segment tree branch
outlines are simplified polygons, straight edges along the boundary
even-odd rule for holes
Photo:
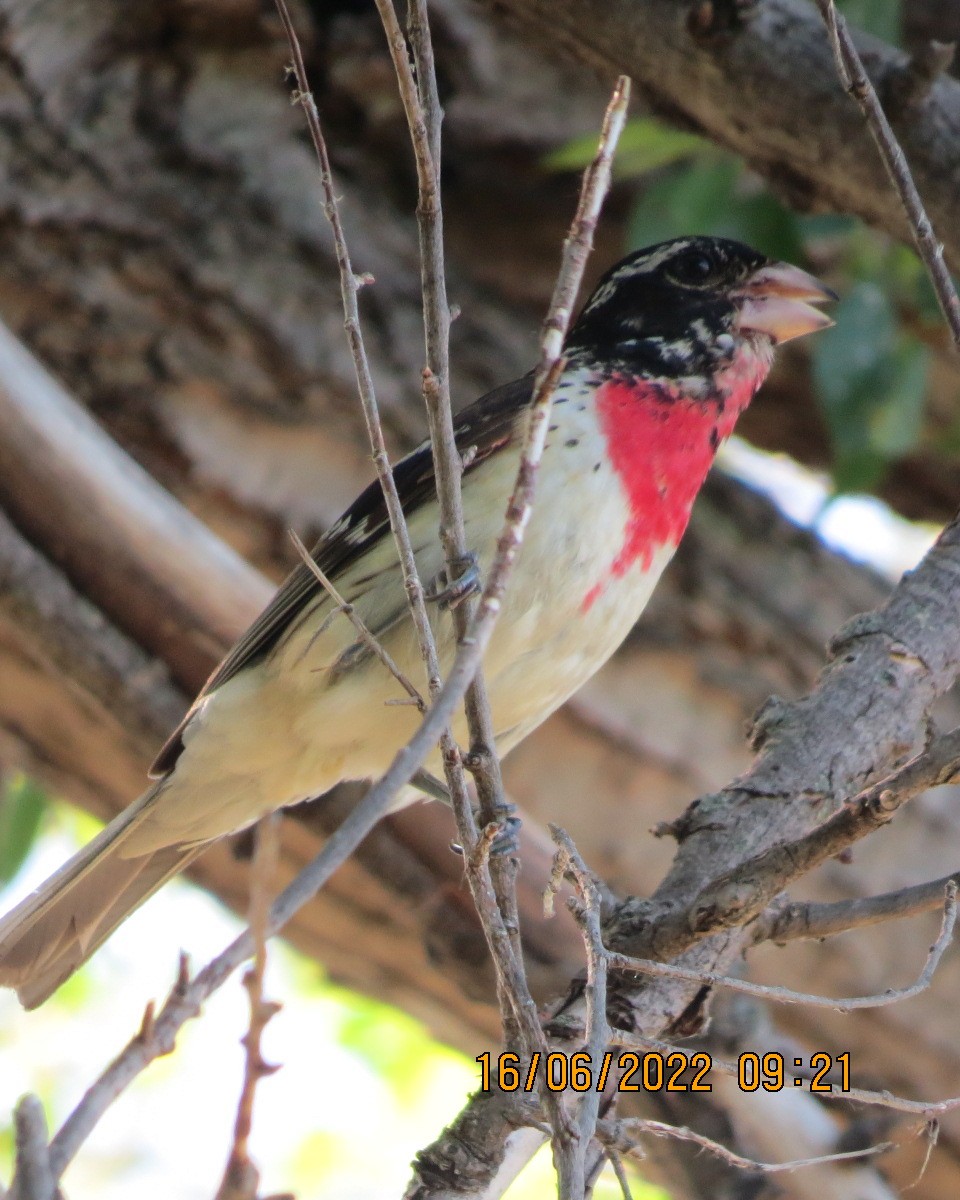
[[[678,958],[681,968],[726,975],[750,941],[750,930],[734,929],[778,893],[792,874],[793,858],[773,864],[783,839],[797,840],[831,821],[823,818],[865,779],[880,773],[926,736],[928,710],[960,673],[960,520],[948,526],[918,568],[903,578],[884,607],[851,622],[831,644],[832,660],[810,695],[794,703],[769,703],[754,722],[753,745],[760,753],[749,772],[718,793],[698,799],[675,826],[680,846],[671,870],[651,900],[627,900],[605,925],[605,943],[616,951],[660,959]],[[447,1138],[456,1137],[460,1165],[475,1147],[487,1166],[473,1196],[498,1196],[505,1185],[507,1163],[516,1170],[515,1157],[506,1155],[516,1117],[495,1091],[470,1103],[450,1130],[417,1161],[418,1186],[408,1193],[422,1200],[436,1194],[425,1182],[448,1155]],[[689,1033],[702,1020],[703,990],[696,982],[658,979],[616,989],[616,1026],[631,1026],[640,1039],[679,1027]],[[955,768],[952,734],[911,761],[897,773],[903,794],[949,776]],[[582,1034],[584,1002],[579,985],[555,1006],[550,1026],[560,1047]],[[758,901],[753,877],[726,889],[719,884],[756,850],[771,856]],[[953,1099],[929,1104],[903,1100],[900,1110],[935,1115],[957,1105]],[[890,801],[889,779],[863,793]],[[491,1142],[501,1144],[503,1158],[491,1159]],[[844,808],[834,820],[847,822],[853,809]],[[819,764],[830,763],[828,776]]]
[[[758,984],[731,976],[723,976],[687,969],[671,964],[604,951],[608,967],[614,969],[675,979],[710,987],[722,987],[766,1001],[818,1008],[828,1008],[843,1013],[860,1009],[883,1007],[914,997],[929,987],[939,963],[952,940],[957,914],[957,885],[951,880],[945,886],[946,899],[941,892],[943,916],[940,932],[930,949],[922,971],[913,983],[904,987],[857,997],[833,998],[775,986]]]
[[[280,812],[274,812],[261,819],[255,830],[255,845],[250,880],[249,928],[254,942],[253,963],[245,974],[243,982],[248,994],[250,1012],[247,1032],[244,1037],[245,1065],[230,1154],[215,1200],[257,1200],[260,1174],[249,1152],[249,1141],[253,1125],[254,1104],[259,1082],[277,1069],[265,1061],[262,1054],[262,1040],[267,1024],[279,1011],[281,1006],[264,998],[270,901],[279,853],[279,836]]]
[[[793,0],[769,0],[745,7],[741,17],[702,28],[688,18],[702,6],[679,4],[672,0],[481,0],[483,8],[520,31],[537,50],[584,62],[607,76],[620,71],[632,76],[638,97],[654,111],[684,128],[693,129],[739,155],[797,208],[852,213],[901,240],[911,240],[898,197],[890,189],[882,162],[871,152],[859,114],[845,102],[819,18],[809,5]],[[947,257],[956,270],[960,265],[960,231],[956,228],[953,174],[960,123],[960,82],[942,75],[898,131],[931,219],[944,239]],[[853,38],[868,59],[873,80],[881,93],[908,68],[908,56],[868,35],[856,31]],[[735,6],[713,4],[713,12]]]
[[[47,1142],[47,1126],[42,1104],[35,1095],[26,1095],[19,1101],[14,1112],[15,1140],[15,1178],[9,1194],[9,1200],[54,1200],[58,1195],[56,1177],[52,1169],[50,1152]]]
[[[960,352],[960,302],[943,258],[943,248],[934,231],[903,151],[889,123],[851,36],[845,19],[837,12],[834,0],[816,0],[829,33],[840,79],[846,89],[859,105],[908,220],[917,250],[926,267],[956,348]]]
[[[0,324],[0,506],[37,545],[55,547],[60,565],[116,625],[169,665],[177,681],[190,690],[211,671],[220,656],[220,639],[229,643],[269,599],[270,587],[260,574],[201,523],[192,519],[171,495],[124,452],[6,328]],[[214,569],[223,586],[205,587]]]
[[[732,871],[708,883],[681,917],[664,920],[656,934],[662,945],[676,933],[682,938],[691,929],[702,935],[745,923],[761,912],[785,886],[890,821],[903,804],[930,788],[949,782],[960,769],[960,728],[938,739],[931,748],[913,758],[895,773],[878,782],[847,802],[837,814],[800,838],[775,844],[766,851],[738,864]]]
[[[950,883],[960,887],[960,871],[937,880],[874,896],[831,902],[788,902],[768,908],[749,926],[755,944],[769,940],[779,944],[801,939],[820,939],[867,926],[912,917],[941,908],[945,889]]]
[[[493,563],[467,638],[459,648],[449,674],[413,739],[399,751],[388,770],[341,823],[314,861],[283,891],[271,909],[268,932],[274,935],[324,884],[379,819],[401,786],[408,783],[447,725],[484,654],[500,611],[502,598],[531,513],[538,467],[543,450],[552,394],[562,361],[560,353],[590,240],[607,186],[614,147],[625,117],[628,89],[627,81],[620,81],[609,109],[596,162],[585,175],[581,199],[565,252],[557,287],[557,302],[552,305],[545,324],[544,350],[535,383],[529,423],[515,485],[511,495]],[[109,1105],[153,1059],[172,1050],[180,1027],[255,949],[255,938],[247,929],[190,981],[184,970],[158,1016],[151,1019],[91,1087],[51,1143],[51,1166],[58,1178]],[[508,962],[512,948],[500,921],[497,962]],[[529,998],[523,1015],[525,1027],[540,1032],[534,1002]],[[517,984],[530,997],[519,965]]]
[[[611,1122],[601,1122],[600,1133],[606,1143],[618,1150],[643,1157],[636,1140],[644,1134],[690,1142],[732,1166],[742,1170],[760,1172],[766,1174],[786,1173],[815,1166],[876,1156],[892,1148],[892,1143],[883,1143],[860,1150],[829,1154],[775,1163],[759,1162],[735,1153],[714,1140],[685,1127],[641,1118],[629,1118]]]

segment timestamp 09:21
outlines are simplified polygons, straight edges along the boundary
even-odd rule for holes
[[[511,1051],[494,1056],[488,1051],[476,1057],[481,1067],[481,1091],[491,1091],[493,1072],[502,1091],[530,1093],[542,1084],[551,1092],[605,1090],[613,1070],[619,1092],[711,1092],[712,1056],[706,1052],[687,1053],[678,1050],[670,1053],[607,1050],[595,1068],[588,1053],[535,1052],[527,1062]],[[744,1052],[736,1061],[736,1084],[744,1092],[777,1092],[789,1087],[802,1088],[816,1094],[850,1092],[850,1053],[813,1052],[808,1059],[786,1059],[781,1052]],[[798,1075],[791,1074],[790,1068],[803,1072]]]

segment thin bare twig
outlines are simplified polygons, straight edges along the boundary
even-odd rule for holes
[[[937,1101],[915,1101],[897,1096],[890,1092],[851,1087],[845,1090],[835,1089],[817,1092],[817,1098],[823,1100],[847,1101],[881,1107],[929,1119],[960,1109],[960,1096],[952,1097]],[[615,1028],[611,1032],[612,1044],[632,1049],[655,1052],[661,1054],[677,1053],[677,1044]],[[737,1063],[710,1055],[710,1071],[732,1077],[738,1077],[739,1068]],[[784,1088],[788,1089],[808,1082],[811,1073],[790,1073],[783,1071]]]
[[[640,1118],[627,1118],[612,1122],[599,1122],[598,1134],[621,1151],[642,1155],[634,1140],[638,1135],[649,1134],[693,1143],[719,1158],[732,1167],[769,1174],[783,1173],[834,1162],[856,1160],[872,1157],[894,1148],[892,1143],[883,1143],[862,1149],[776,1163],[764,1163],[741,1156],[713,1140],[686,1127]]]
[[[43,1107],[36,1095],[29,1094],[22,1097],[14,1111],[15,1147],[15,1173],[8,1200],[53,1200],[57,1194],[56,1177],[51,1166],[47,1127]]]
[[[776,844],[709,882],[693,901],[692,909],[668,916],[658,925],[658,934],[668,941],[675,930],[686,938],[693,927],[703,934],[744,924],[760,914],[789,883],[892,820],[901,806],[930,788],[950,782],[960,769],[960,728],[938,737],[933,744],[888,776],[848,800],[837,813],[802,837]]]
[[[550,832],[557,847],[550,885],[555,890],[564,874],[571,879],[580,895],[582,904],[571,898],[570,907],[582,931],[587,955],[587,974],[584,992],[586,1008],[586,1030],[585,1051],[590,1057],[591,1078],[600,1078],[603,1056],[609,1045],[610,1028],[607,1016],[607,979],[609,955],[603,943],[601,927],[601,894],[593,874],[586,865],[570,836],[558,825],[550,824]],[[570,1181],[560,1178],[561,1190],[566,1182],[572,1195],[581,1196],[585,1185],[586,1155],[591,1141],[596,1135],[602,1092],[597,1088],[589,1088],[580,1099],[577,1110],[578,1139],[570,1154]]]
[[[356,378],[376,470],[382,488],[403,571],[405,589],[427,675],[429,695],[436,701],[440,696],[441,683],[439,659],[407,526],[386,449],[374,386],[362,338],[357,301],[359,283],[353,271],[339,214],[327,149],[315,100],[310,90],[299,41],[285,0],[275,0],[292,56],[297,92],[295,97],[303,109],[319,164],[325,211],[333,232],[339,269],[346,328],[354,362]],[[467,845],[472,845],[476,834],[460,753],[449,726],[458,698],[432,741],[439,743],[452,805],[463,826],[459,833]],[[444,470],[456,450],[453,440],[442,455],[433,442],[436,471]],[[448,322],[445,294],[439,295],[435,310]],[[482,662],[482,654],[477,657],[466,683],[468,689]],[[434,285],[443,290],[442,231],[440,245],[440,282]],[[446,376],[446,349],[438,362]],[[386,811],[386,800],[371,825]],[[409,69],[404,46],[402,58]],[[426,144],[415,138],[415,145]]]
[[[937,1145],[939,1138],[940,1126],[939,1121],[934,1119],[927,1121],[922,1131],[926,1134],[926,1143],[924,1157],[915,1178],[902,1189],[904,1193],[913,1189],[921,1182],[929,1166],[933,1152]]]
[[[845,18],[837,12],[834,0],[815,0],[828,30],[839,77],[844,87],[859,105],[895,189],[902,203],[919,254],[926,267],[956,348],[960,351],[960,301],[945,263],[942,244],[936,236],[902,149],[889,123],[850,34]]]
[[[622,1200],[632,1200],[632,1193],[627,1175],[620,1154],[609,1146],[604,1150],[621,1190]]]
[[[426,0],[408,0],[408,30],[416,67],[417,90],[432,168],[431,178],[420,187],[417,213],[420,242],[426,361],[423,377],[423,390],[436,466],[437,491],[441,518],[440,534],[444,549],[448,577],[452,582],[470,563],[462,505],[461,482],[463,463],[455,445],[449,375],[449,331],[451,318],[447,298],[444,265],[443,218],[441,185],[442,119]],[[465,763],[475,782],[481,824],[499,823],[507,819],[513,810],[504,793],[500,760],[495,741],[495,729],[485,677],[481,666],[467,691],[464,706],[470,745]],[[488,864],[494,892],[515,960],[523,962],[516,889],[519,862],[514,855],[497,855]],[[505,1048],[521,1049],[523,1040],[515,1006],[522,997],[498,996]],[[452,611],[457,642],[467,637],[474,606],[469,596]],[[459,832],[467,834],[473,819],[455,807]]]
[[[333,600],[339,610],[355,627],[364,643],[374,653],[400,684],[422,714],[426,711],[426,704],[420,692],[401,669],[383,645],[372,633],[357,613],[355,607],[344,598],[310,553],[296,532],[291,529],[289,535],[301,559]]]
[[[934,944],[930,947],[925,965],[916,980],[910,985],[876,994],[847,998],[835,998],[803,993],[771,985],[762,985],[733,977],[701,972],[654,960],[632,958],[626,955],[605,951],[609,966],[616,969],[673,978],[712,987],[720,986],[770,1002],[830,1009],[843,1013],[860,1009],[884,1007],[912,998],[928,988],[945,951],[951,941],[957,916],[957,884],[950,880],[946,885],[941,928]]]
[[[315,894],[350,855],[386,810],[400,788],[409,782],[445,729],[489,643],[499,615],[503,595],[530,514],[537,468],[542,453],[552,385],[562,363],[558,353],[536,388],[531,423],[524,446],[521,463],[498,544],[498,550],[467,639],[459,648],[447,678],[413,738],[398,752],[387,771],[343,821],[317,856],[283,891],[271,909],[269,931],[272,936]],[[51,1168],[58,1179],[108,1107],[152,1060],[173,1050],[177,1033],[185,1022],[198,1014],[202,1004],[254,951],[253,937],[245,930],[191,980],[184,969],[157,1016],[147,1024],[149,1036],[135,1036],[88,1090],[51,1142]],[[580,202],[594,224],[608,179],[610,158],[625,117],[626,87],[619,85],[605,123],[600,160],[603,167],[588,174],[587,198]],[[551,318],[552,342],[559,352],[565,327],[561,318]],[[576,259],[565,270],[582,272],[583,261]],[[531,999],[527,1020],[536,1022],[536,1008]],[[574,293],[581,277],[577,273],[572,282]],[[589,245],[589,240],[578,239],[578,244]],[[572,286],[568,275],[564,288]]]
[[[418,156],[418,217],[426,358],[423,381],[423,393],[434,454],[440,519],[440,536],[451,583],[470,565],[470,548],[466,539],[461,490],[462,461],[455,444],[449,376],[449,339],[450,317],[445,281],[441,176],[441,127],[442,119],[426,0],[408,0],[408,29],[416,67],[416,88],[410,89],[411,78],[398,60],[397,71],[401,92],[411,99],[404,101],[414,146],[421,142],[423,150]],[[466,763],[476,783],[481,825],[501,820],[513,809],[505,798],[489,697],[481,666],[465,695],[465,712],[471,748]],[[521,956],[515,889],[517,866],[512,856],[502,856],[491,863],[493,884],[517,957]],[[474,608],[470,596],[452,611],[457,640],[466,638]],[[505,1029],[509,1034],[512,1026],[510,1010],[503,1009]],[[389,6],[386,0],[377,0],[381,11]],[[421,172],[421,162],[430,168]]]
[[[338,213],[328,155],[315,101],[310,91],[299,42],[284,0],[276,0],[293,57],[298,101],[302,104],[321,168],[321,181],[325,197],[325,210],[333,228],[340,272],[345,316],[368,433],[403,569],[405,586],[427,674],[429,693],[434,700],[439,699],[441,686],[439,659],[406,523],[388,459],[372,380],[362,341],[357,306],[357,281],[352,269]],[[448,787],[465,852],[474,845],[477,836],[460,753],[449,727],[449,719],[463,694],[462,690],[433,741],[439,742]],[[430,271],[434,293],[431,313],[440,325],[427,324],[434,336],[433,349],[441,376],[446,380],[446,331],[449,323],[442,264],[442,229],[438,229]],[[454,459],[459,464],[450,421],[450,437],[447,444],[431,441],[441,503],[448,492],[441,483]],[[392,19],[399,39],[390,39],[401,83],[409,72],[409,61],[392,5],[379,4],[385,24]],[[422,188],[438,178],[430,162],[425,138],[414,137]],[[482,661],[482,652],[473,664],[464,691],[470,687]],[[504,990],[504,972],[498,969],[498,989]],[[523,969],[515,963],[512,975]]]
[[[376,0],[391,54],[413,146],[418,178],[417,222],[419,236],[426,362],[423,374],[423,394],[427,412],[439,510],[439,535],[444,555],[448,582],[452,584],[472,564],[467,543],[461,491],[462,461],[456,445],[449,385],[449,335],[450,319],[445,276],[440,166],[442,114],[437,93],[430,24],[423,0],[410,0],[408,22],[417,68],[415,79],[407,47],[392,0]],[[492,715],[481,664],[465,695],[465,712],[471,749],[466,761],[476,781],[481,826],[502,821],[510,811],[504,797]],[[473,859],[475,867],[491,873],[493,889],[513,951],[513,961],[523,966],[515,894],[516,865],[511,855],[481,861],[474,857],[478,829],[465,789],[448,777],[459,837],[467,855]],[[497,970],[497,992],[506,1045],[519,1047],[519,1021],[516,1010],[524,997],[511,994],[506,981],[513,973],[506,964]],[[474,609],[468,596],[451,611],[458,643],[466,637]],[[458,768],[451,746],[443,746],[444,761]],[[494,940],[488,932],[487,940],[495,957]]]
[[[855,929],[894,920],[904,919],[942,908],[945,890],[951,882],[960,887],[960,870],[940,879],[873,896],[832,902],[804,902],[792,901],[765,909],[750,928],[754,943],[769,941],[780,944],[793,940],[821,939]]]
[[[543,452],[554,391],[563,367],[562,349],[601,207],[609,186],[613,154],[626,117],[630,89],[629,80],[622,76],[618,81],[605,114],[597,155],[584,176],[577,212],[565,243],[560,270],[543,328],[540,360],[535,374],[531,409],[516,482],[507,509],[507,519],[500,537],[490,574],[476,613],[474,627],[482,625],[486,614],[499,612],[504,592],[501,572],[516,559],[531,514],[539,466]],[[545,1050],[545,1040],[534,1003],[523,978],[524,1003],[520,1018],[528,1051]],[[555,1144],[560,1159],[570,1148]]]
[[[254,942],[253,963],[244,976],[244,985],[248,991],[250,1012],[248,1029],[243,1041],[245,1052],[245,1068],[235,1122],[231,1150],[216,1200],[257,1200],[260,1174],[249,1153],[249,1140],[252,1129],[255,1096],[260,1081],[278,1068],[265,1062],[262,1055],[262,1037],[267,1024],[280,1011],[280,1005],[265,999],[263,990],[267,959],[267,944],[271,895],[279,857],[279,829],[282,816],[278,810],[261,819],[256,828],[256,843],[250,874],[249,926]]]
[[[324,199],[324,211],[332,229],[338,266],[346,332],[353,360],[356,380],[376,471],[384,496],[392,532],[397,545],[409,605],[432,691],[439,686],[439,666],[424,593],[385,443],[373,381],[362,336],[357,299],[361,282],[354,272],[342,225],[327,148],[315,100],[310,89],[299,40],[285,0],[274,0],[291,52],[296,90],[294,99],[303,109],[320,168],[320,178]]]
[[[392,57],[413,146],[418,176],[418,219],[427,365],[424,372],[424,394],[431,434],[440,517],[440,534],[451,583],[465,570],[469,562],[461,495],[462,463],[455,442],[449,390],[449,312],[446,294],[440,189],[441,113],[436,87],[429,22],[423,0],[412,0],[407,13],[418,73],[414,78],[407,46],[391,0],[376,0]],[[459,835],[464,847],[468,881],[497,970],[498,991],[505,1044],[534,1053],[545,1045],[524,971],[515,888],[517,865],[510,856],[490,857],[488,838],[478,843],[473,813],[452,788]],[[476,778],[481,823],[489,828],[510,812],[504,798],[492,716],[482,672],[479,668],[466,695],[466,713],[471,745],[467,764]],[[591,186],[598,185],[606,193],[602,157],[611,122],[608,114],[597,165],[584,181],[581,204],[570,236],[581,248],[574,260],[567,256],[560,275],[579,257],[579,271],[562,325],[566,330],[592,234],[588,225]],[[578,1156],[567,1149],[570,1139],[559,1136],[567,1121],[552,1093],[545,1098],[555,1132],[555,1150],[561,1177]],[[549,362],[544,359],[531,414],[531,430],[538,408],[548,409],[560,368],[559,347]],[[469,635],[473,616],[469,600],[454,610],[455,631],[461,645]],[[585,1146],[581,1143],[579,1181],[569,1194],[582,1195]],[[552,303],[545,330],[557,316]]]
[[[604,197],[609,187],[612,159],[626,116],[630,87],[626,77],[619,78],[605,115],[597,155],[584,175],[578,207],[563,249],[561,265],[542,333],[540,358],[535,374],[529,415],[518,471],[488,577],[466,637],[461,640],[455,665],[443,691],[451,685],[459,661],[486,646],[491,625],[501,610],[506,581],[518,553],[531,514],[540,462],[542,457],[555,388],[564,365],[562,349]],[[520,960],[498,903],[486,865],[486,855],[466,855],[468,881],[496,963],[512,998],[526,1054],[545,1053],[546,1041]],[[547,1093],[546,1101],[554,1131],[554,1146],[559,1170],[565,1171],[575,1130],[565,1122],[555,1094]]]

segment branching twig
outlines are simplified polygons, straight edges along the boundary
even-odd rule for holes
[[[426,704],[420,692],[401,669],[380,641],[371,632],[356,611],[355,607],[344,598],[329,578],[322,570],[295,531],[290,529],[289,535],[300,557],[334,602],[338,610],[353,624],[365,645],[371,650],[400,684],[414,702],[421,713],[426,711]]]
[[[844,1090],[835,1087],[829,1091],[818,1091],[817,1098],[823,1100],[848,1101],[881,1107],[929,1119],[960,1109],[960,1096],[952,1097],[937,1101],[916,1101],[897,1096],[888,1091],[879,1091],[854,1087]],[[612,1042],[618,1046],[661,1054],[677,1053],[678,1046],[664,1040],[641,1035],[614,1028],[611,1034]],[[710,1071],[736,1078],[739,1074],[738,1063],[710,1055]],[[784,1072],[783,1077],[785,1089],[801,1085],[809,1080],[809,1074]]]
[[[249,1139],[252,1128],[254,1100],[260,1080],[278,1069],[264,1061],[262,1054],[262,1037],[267,1024],[280,1009],[279,1005],[264,998],[263,989],[266,966],[271,893],[279,856],[279,828],[282,814],[275,812],[261,819],[256,828],[256,843],[250,874],[249,927],[255,944],[253,963],[244,976],[244,985],[248,991],[250,1012],[248,1030],[243,1040],[245,1051],[245,1066],[234,1129],[233,1143],[216,1200],[257,1200],[259,1172],[249,1153]]]
[[[632,1200],[632,1194],[629,1181],[620,1154],[615,1150],[608,1146],[605,1149],[606,1155],[616,1178],[621,1191],[622,1200]]]
[[[781,842],[739,864],[736,868],[713,880],[698,894],[689,910],[663,920],[657,933],[669,939],[674,931],[688,933],[691,928],[703,933],[744,924],[761,913],[790,882],[892,820],[901,806],[929,788],[949,782],[960,769],[960,728],[939,737],[933,745],[890,775],[849,800],[840,811],[807,834],[790,842]]]
[[[926,1137],[926,1144],[923,1160],[913,1181],[903,1189],[904,1193],[910,1191],[921,1182],[929,1166],[933,1152],[939,1140],[940,1124],[935,1118],[926,1122],[923,1131]]]
[[[298,101],[304,110],[321,170],[321,182],[325,198],[324,208],[333,230],[339,268],[346,327],[354,361],[357,381],[375,465],[384,495],[402,567],[406,592],[427,674],[429,693],[434,700],[439,700],[441,684],[439,658],[405,518],[388,458],[372,379],[362,339],[357,302],[358,282],[353,271],[339,215],[327,150],[314,97],[309,89],[300,45],[285,0],[276,0],[293,59]],[[482,651],[473,663],[463,689],[449,708],[446,719],[433,737],[433,744],[439,743],[452,805],[462,822],[461,837],[471,846],[476,836],[460,753],[448,725],[457,704],[474,679],[482,661]],[[439,470],[448,460],[434,443],[434,458]],[[387,808],[386,799],[370,823],[371,827]],[[452,440],[450,453],[457,454]],[[445,295],[442,307],[446,314]],[[442,277],[442,243],[440,263]]]
[[[425,4],[412,0],[408,14],[417,62],[416,81],[392,0],[376,0],[391,52],[414,149],[419,185],[418,217],[427,363],[424,382],[440,509],[440,533],[451,583],[467,568],[468,557],[460,483],[462,466],[455,442],[449,391],[448,349],[449,319],[445,285],[440,187],[440,109],[433,69],[432,48]],[[515,893],[516,864],[507,856],[490,859],[488,840],[478,845],[475,821],[462,793],[451,786],[459,834],[464,848],[468,880],[495,964],[505,1041],[532,1055],[546,1047],[524,971]],[[628,86],[621,80],[608,111],[597,159],[585,178],[579,206],[544,329],[544,348],[535,383],[528,435],[521,461],[521,474],[527,472],[521,506],[515,504],[521,489],[520,477],[509,509],[520,535],[527,520],[553,392],[561,368],[560,351],[590,246],[599,206],[609,184],[610,160],[628,100]],[[471,742],[469,764],[477,783],[481,822],[489,828],[509,811],[504,799],[492,717],[482,673],[478,670],[467,692],[466,713]],[[562,1110],[552,1093],[545,1097],[556,1135],[555,1148],[563,1195],[583,1195],[585,1146],[560,1135],[567,1128]],[[454,610],[455,630],[462,646],[471,634],[472,616],[469,602]],[[491,577],[497,575],[497,560],[512,561],[518,546],[500,541]],[[556,346],[547,348],[556,328],[561,331]]]
[[[402,565],[407,595],[427,673],[430,696],[437,701],[442,687],[438,655],[404,515],[388,459],[374,389],[361,334],[357,304],[358,283],[353,271],[340,221],[327,150],[315,101],[309,88],[299,42],[285,0],[275,0],[293,57],[298,100],[303,107],[320,166],[326,213],[333,230],[339,267],[346,325],[371,447]],[[439,178],[420,114],[411,117],[421,190],[423,271],[431,290],[425,309],[429,354],[434,355],[433,378],[438,388],[446,388],[445,403],[430,407],[432,444],[442,514],[441,535],[458,533],[461,547],[465,542],[459,492],[459,458],[454,441],[447,383],[447,335],[450,318],[446,303],[439,203]],[[449,792],[466,854],[476,842],[476,831],[459,750],[449,728],[449,716],[433,741],[439,741]],[[382,0],[378,3],[387,31],[405,103],[416,106],[418,101],[403,40],[392,4]],[[501,991],[506,977],[493,941],[491,945]],[[482,662],[482,652],[474,662],[464,690],[470,690]],[[522,975],[522,963],[517,953],[511,976]],[[485,729],[492,727],[486,705]],[[452,520],[459,523],[455,532],[447,524]]]
[[[376,0],[392,57],[413,146],[418,178],[418,222],[426,361],[423,377],[423,394],[427,411],[440,517],[439,534],[451,585],[472,563],[467,543],[461,491],[462,461],[456,445],[449,384],[449,338],[450,316],[446,291],[440,168],[442,115],[436,85],[431,34],[426,5],[420,0],[411,0],[408,17],[417,70],[415,80],[406,44],[392,0]],[[481,665],[467,690],[464,707],[471,747],[467,762],[476,781],[481,825],[499,822],[510,812],[504,797],[492,715]],[[515,891],[516,864],[511,856],[501,856],[489,864],[497,905],[512,946],[514,963],[522,964]],[[451,746],[442,747],[460,840],[468,857],[474,855],[478,830],[465,789],[449,778],[449,770],[460,768]],[[506,1044],[519,1042],[517,1006],[523,1003],[523,995],[512,995],[505,981],[513,972],[505,965],[497,968],[497,990]],[[468,596],[451,611],[458,643],[466,638],[474,608]],[[482,918],[491,952],[496,960],[495,941]]]
[[[860,1009],[884,1007],[912,998],[928,987],[947,947],[951,942],[957,914],[957,885],[951,879],[946,885],[941,928],[935,942],[930,948],[923,970],[913,983],[903,988],[889,989],[882,993],[849,998],[832,998],[769,985],[763,985],[736,978],[692,970],[671,964],[604,951],[609,966],[617,969],[678,979],[711,987],[720,986],[767,1001],[785,1004],[832,1009],[842,1013]]]
[[[960,871],[940,879],[874,896],[831,902],[806,902],[792,901],[765,909],[749,929],[756,944],[769,940],[778,944],[801,939],[820,939],[859,928],[894,920],[904,919],[942,908],[945,890],[950,883],[960,886]]]
[[[559,826],[551,824],[550,830],[557,848],[550,886],[555,890],[564,874],[570,877],[579,892],[582,905],[571,899],[570,907],[583,933],[587,957],[587,975],[585,987],[586,1017],[586,1043],[584,1048],[590,1059],[591,1078],[599,1079],[603,1057],[610,1040],[610,1028],[607,1016],[607,975],[609,955],[602,941],[601,922],[601,894],[594,878],[569,835]],[[578,1140],[569,1157],[570,1181],[560,1178],[561,1194],[566,1183],[572,1196],[582,1196],[585,1183],[586,1152],[597,1131],[601,1096],[600,1088],[588,1088],[580,1099],[577,1112]]]
[[[612,1122],[599,1122],[598,1135],[621,1152],[638,1153],[635,1137],[647,1134],[690,1142],[714,1155],[732,1167],[768,1174],[783,1173],[834,1162],[856,1160],[875,1156],[892,1148],[892,1143],[883,1143],[863,1149],[776,1163],[765,1163],[749,1159],[730,1150],[719,1143],[686,1127],[640,1118],[627,1118]]]
[[[419,576],[406,522],[386,448],[375,390],[361,331],[358,306],[358,295],[361,283],[354,272],[341,222],[329,157],[315,100],[310,89],[299,40],[285,0],[275,0],[291,53],[296,87],[295,99],[303,109],[320,168],[320,177],[324,200],[324,211],[332,229],[338,265],[345,326],[374,464],[383,493],[402,568],[405,589],[432,692],[439,688],[440,676],[435,643],[427,612],[423,586]]]
[[[15,1145],[15,1176],[9,1195],[9,1200],[54,1200],[57,1194],[56,1177],[52,1169],[45,1115],[42,1104],[36,1096],[29,1094],[22,1097],[14,1111]]]
[[[902,203],[918,251],[929,273],[937,298],[956,347],[960,351],[960,301],[944,260],[942,244],[936,236],[902,149],[889,123],[851,37],[844,17],[837,12],[834,0],[815,0],[829,32],[837,68],[842,84],[859,105],[895,189]]]
[[[451,671],[414,737],[399,751],[387,771],[331,835],[320,854],[286,887],[271,909],[269,933],[276,933],[300,907],[307,903],[345,861],[386,810],[399,789],[409,782],[443,732],[484,654],[499,615],[503,595],[531,510],[536,475],[545,436],[551,390],[561,363],[559,351],[571,308],[551,309],[549,345],[557,351],[547,371],[540,371],[520,466],[495,557],[468,638],[458,649]],[[198,1014],[201,1005],[255,949],[251,934],[246,930],[191,980],[184,968],[161,1010],[123,1050],[94,1083],[51,1142],[51,1168],[58,1179],[108,1107],[152,1060],[173,1050],[178,1031],[186,1021]],[[627,90],[625,81],[619,84],[603,130],[602,152],[587,179],[577,222],[578,237],[567,240],[580,250],[565,257],[562,295],[575,294],[589,241],[609,176],[610,158],[625,117]],[[536,1010],[531,1001],[527,1019],[536,1025]]]

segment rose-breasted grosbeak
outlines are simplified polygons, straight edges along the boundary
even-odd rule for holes
[[[537,502],[485,662],[499,751],[506,752],[534,729],[605,662],[635,623],[687,525],[692,503],[721,444],[769,371],[774,345],[831,324],[814,306],[833,295],[807,273],[728,240],[689,236],[632,254],[604,275],[569,333],[541,470]],[[300,564],[213,675],[153,766],[156,783],[56,874],[0,922],[0,984],[16,987],[26,1006],[38,1005],[149,895],[214,840],[279,807],[320,795],[342,780],[377,777],[412,733],[419,718],[409,707],[384,704],[401,695],[398,683],[337,610],[305,564]],[[409,677],[419,677],[420,659],[380,486],[367,488],[313,550],[316,560]],[[529,374],[490,393],[459,414],[456,439],[466,463],[463,481],[466,533],[482,571],[489,565],[517,464],[533,377]],[[394,472],[422,579],[433,580],[443,569],[431,452],[423,445],[398,463]],[[434,605],[433,620],[442,664],[449,665],[455,649],[451,618]]]

